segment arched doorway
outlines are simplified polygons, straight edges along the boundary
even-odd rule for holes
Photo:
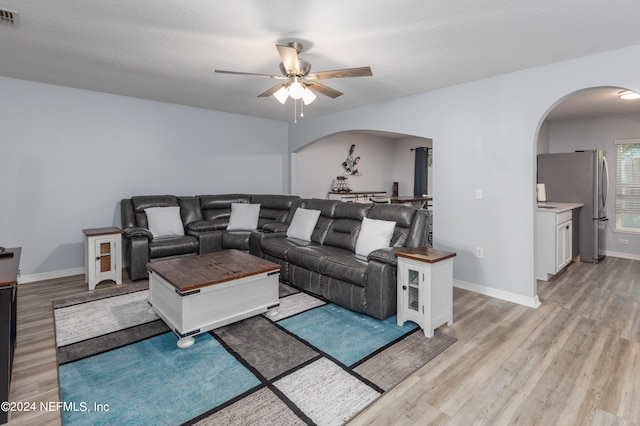
[[[621,99],[619,95],[628,89],[617,87],[594,87],[572,93],[560,100],[548,111],[540,125],[537,138],[537,155],[550,154],[559,158],[556,154],[584,151],[601,150],[608,157],[609,169],[609,185],[603,190],[610,194],[604,213],[610,220],[603,224],[603,239],[600,243],[605,254],[620,257],[626,257],[640,252],[640,235],[622,236],[615,230],[615,169],[616,151],[614,140],[640,137],[640,100],[630,101]],[[581,230],[573,229],[574,237],[571,256],[575,261],[581,250],[575,240],[575,234]],[[558,201],[557,196],[549,195],[555,190],[547,184],[545,188],[548,200]],[[535,237],[536,249],[540,248],[541,240],[539,225]],[[536,275],[539,280],[540,253],[538,249],[536,257]],[[581,220],[579,225],[583,231],[585,226],[593,226],[592,220]],[[536,214],[537,217],[540,210],[538,206]],[[553,277],[548,275],[547,280]]]

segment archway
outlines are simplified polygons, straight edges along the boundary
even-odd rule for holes
[[[309,198],[325,198],[334,186],[337,176],[344,176],[343,163],[352,145],[355,145],[355,156],[359,158],[356,172],[348,176],[349,185],[352,190],[373,191],[381,191],[391,195],[394,189],[392,184],[397,181],[400,194],[413,194],[413,181],[414,153],[410,150],[422,146],[433,148],[432,139],[397,133],[366,130],[352,130],[328,135],[309,144],[292,154],[291,181],[292,193]],[[432,176],[429,180],[433,182]]]
[[[621,100],[619,94],[628,89],[610,86],[612,87],[593,87],[574,92],[557,101],[547,112],[539,125],[536,143],[536,157],[540,154],[551,154],[570,153],[578,151],[603,150],[609,160],[609,178],[608,194],[615,194],[615,139],[640,137],[640,100],[632,101]],[[619,237],[615,228],[615,199],[611,195],[604,211],[609,220],[604,227],[603,239],[600,244],[605,246],[605,254],[620,257],[627,257],[640,250],[640,236]],[[574,259],[578,256],[580,249],[574,238],[571,255]],[[549,201],[561,201],[552,195],[554,187],[546,189]],[[534,243],[538,248],[540,243],[540,230],[536,229]],[[535,260],[536,266],[536,277],[541,278],[538,274],[541,260],[538,255]],[[592,225],[592,221],[580,220],[578,226],[583,227]]]

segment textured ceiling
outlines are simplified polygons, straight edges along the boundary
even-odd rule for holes
[[[320,115],[473,80],[632,45],[640,44],[640,1],[564,0],[531,0],[526,2],[497,0],[405,0],[401,2],[361,0],[337,1],[265,0],[158,0],[152,1],[0,0],[0,7],[19,13],[19,27],[0,24],[0,75],[5,76],[286,121],[294,119],[292,102],[282,105],[272,98],[256,98],[277,82],[266,78],[215,74],[214,69],[273,74],[280,74],[276,43],[299,41],[305,45],[300,57],[312,63],[313,72],[370,65],[374,76],[322,81],[345,94],[335,100],[322,96],[304,110],[307,116]]]

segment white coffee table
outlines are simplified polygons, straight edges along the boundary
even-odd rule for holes
[[[183,257],[152,262],[146,265],[149,272],[149,305],[178,336],[178,347],[185,348],[193,345],[195,335],[256,315],[269,311],[267,315],[276,315],[279,304],[279,284],[280,265],[237,250],[225,250],[201,255]]]

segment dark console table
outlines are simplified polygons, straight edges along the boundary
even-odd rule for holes
[[[16,339],[17,280],[19,272],[19,264],[21,252],[21,248],[10,248],[6,250],[14,254],[11,256],[1,256],[0,259],[0,402],[4,402],[9,400],[9,392]],[[8,420],[8,413],[0,409],[0,423],[6,423]]]

